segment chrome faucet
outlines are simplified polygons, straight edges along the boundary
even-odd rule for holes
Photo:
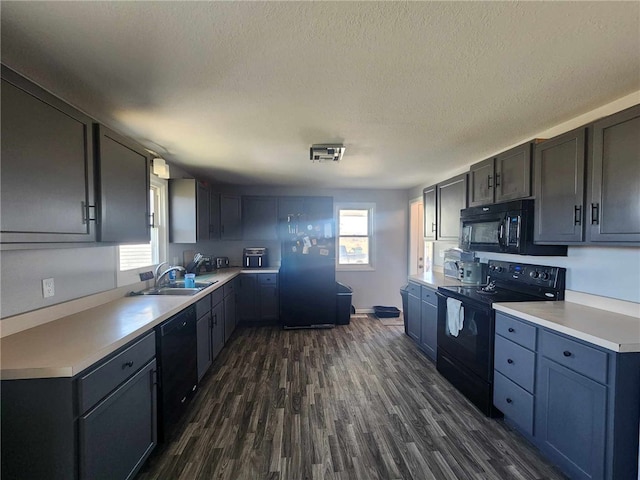
[[[161,284],[161,280],[171,271],[177,271],[184,272],[185,270],[183,267],[179,266],[170,267],[160,274],[158,274],[161,266],[167,264],[167,262],[163,262],[157,266],[155,271],[154,278],[155,276],[154,288],[157,288]]]

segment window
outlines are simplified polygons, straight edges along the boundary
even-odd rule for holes
[[[338,256],[337,260],[339,269],[344,270],[371,270],[373,266],[373,218],[374,206],[370,204],[342,204],[337,206],[338,230]]]
[[[118,250],[118,286],[139,281],[138,272],[151,269],[155,265],[161,262],[166,258],[167,246],[167,182],[152,175],[150,189],[150,211],[152,224],[149,243],[133,245],[119,245]]]

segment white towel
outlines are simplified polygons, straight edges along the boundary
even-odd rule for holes
[[[457,337],[459,333],[463,328],[464,320],[464,308],[461,302],[453,298],[449,297],[447,300],[447,327],[449,332],[453,337]]]

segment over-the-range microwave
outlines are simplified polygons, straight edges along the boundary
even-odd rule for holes
[[[567,255],[567,246],[559,245],[541,245],[533,243],[534,227],[534,199],[526,199],[497,204],[468,208],[461,210],[461,225],[460,248],[467,251],[479,251],[526,255]]]

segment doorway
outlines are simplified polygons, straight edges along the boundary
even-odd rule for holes
[[[424,224],[423,201],[421,197],[410,201],[410,227],[409,250],[409,275],[422,275],[425,270],[425,259]]]

